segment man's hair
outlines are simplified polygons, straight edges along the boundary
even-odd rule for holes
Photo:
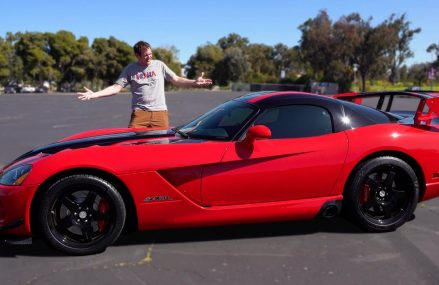
[[[142,47],[145,47],[149,49],[151,48],[150,44],[146,42],[142,41],[138,41],[133,47],[134,53],[137,55],[141,55]]]

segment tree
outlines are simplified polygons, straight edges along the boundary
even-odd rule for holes
[[[221,49],[225,51],[227,49],[231,47],[237,47],[243,50],[246,48],[249,43],[249,42],[248,38],[244,37],[242,37],[238,34],[234,33],[232,33],[228,35],[228,36],[220,38],[217,43],[217,44]]]
[[[436,60],[432,63],[434,67],[439,67],[439,44],[432,44],[427,48],[427,52],[432,53],[436,56]]]
[[[28,32],[23,34],[18,35],[18,40],[15,45],[16,54],[22,58],[24,72],[23,77],[24,81],[34,83],[38,82],[41,83],[48,78],[53,77],[59,78],[59,72],[54,68],[55,60],[50,56],[49,51],[50,49],[48,41],[48,35],[43,33],[30,33]]]
[[[273,47],[267,45],[261,44],[251,44],[247,46],[245,51],[246,57],[250,65],[250,69],[246,76],[247,81],[252,82],[275,82],[279,79],[276,75],[276,69],[273,58],[274,52]]]
[[[392,38],[388,36],[392,31],[388,24],[384,22],[375,27],[370,26],[371,18],[366,21],[362,20],[358,22],[358,32],[360,36],[360,40],[359,43],[354,50],[353,61],[359,65],[358,70],[360,74],[362,83],[362,91],[366,91],[366,80],[369,75],[376,75],[384,73],[389,63],[388,51],[392,45]]]
[[[318,80],[333,81],[338,82],[342,92],[350,89],[353,79],[353,65],[358,59],[355,58],[355,54],[362,42],[363,38],[363,31],[367,24],[357,12],[350,15],[341,17],[338,21],[333,24],[325,10],[321,11],[314,19],[310,19],[299,27],[302,32],[302,36],[300,44],[300,51],[303,59],[312,69],[314,79]]]
[[[192,55],[187,63],[188,67],[188,71],[187,76],[189,78],[194,78],[198,76],[203,72],[207,78],[214,78],[215,75],[214,72],[218,65],[222,60],[224,55],[223,51],[219,46],[215,45],[209,43],[203,46],[197,48],[195,55]]]
[[[80,37],[77,41],[77,47],[79,51],[79,55],[75,59],[74,63],[71,68],[71,73],[75,80],[79,82],[87,80],[87,81],[91,81],[95,78],[96,72],[95,60],[95,56],[92,49],[90,48],[88,38],[86,37]]]
[[[166,65],[178,75],[181,75],[181,64],[177,57],[178,51],[175,46],[172,46],[168,48],[155,48],[154,51],[154,57],[159,60],[163,61]]]
[[[353,13],[349,15],[341,17],[333,26],[333,35],[334,43],[337,48],[334,51],[334,58],[330,65],[331,69],[329,76],[339,83],[340,91],[350,91],[354,76],[354,65],[357,64],[354,57],[355,51],[362,41],[362,36],[361,29],[364,25],[364,21],[358,13]]]
[[[8,63],[8,68],[9,72],[8,76],[7,83],[17,83],[23,81],[23,75],[24,71],[23,66],[23,62],[20,56],[16,52],[15,45],[21,35],[20,33],[15,34],[8,32],[6,35],[3,47],[2,46],[2,51],[6,58]]]
[[[302,58],[310,65],[314,73],[313,77],[317,79],[324,77],[330,73],[330,63],[334,56],[334,48],[332,34],[332,23],[326,11],[320,11],[318,15],[313,19],[309,19],[298,27],[302,34],[300,41],[300,50],[302,54]]]
[[[121,72],[124,67],[130,62],[135,61],[135,57],[133,54],[132,47],[127,44],[127,43],[120,41],[113,37],[108,38],[110,39],[98,38],[95,39],[92,45],[92,49],[95,55],[96,74],[99,78],[103,80],[104,85],[108,85],[114,82],[117,78]]]
[[[10,73],[8,57],[7,51],[8,49],[8,44],[4,39],[0,37],[0,83],[4,84],[5,85],[7,83]]]
[[[422,29],[418,28],[414,29],[410,29],[410,22],[406,20],[406,14],[401,15],[400,17],[396,17],[393,13],[385,23],[389,28],[390,34],[386,37],[390,39],[389,59],[390,63],[390,80],[393,84],[400,80],[400,76],[399,72],[400,68],[406,59],[412,57],[414,55],[409,46],[415,34],[420,33]]]
[[[307,67],[301,58],[301,54],[299,46],[295,46],[290,48],[282,44],[276,44],[274,48],[273,60],[275,65],[276,70],[276,74],[280,77],[282,69],[285,73],[285,78],[281,78],[279,82],[291,83],[295,83],[297,79],[307,73],[306,71]]]
[[[241,80],[245,76],[249,69],[250,65],[247,59],[242,50],[238,47],[231,47],[226,49],[224,53],[224,57],[221,62],[217,66],[215,72],[216,76],[215,77],[221,85],[226,85],[232,82],[237,82]]]
[[[421,63],[423,64],[415,64],[410,67],[408,73],[408,79],[412,81],[418,86],[422,86],[422,84],[426,83],[428,79],[428,74],[429,64],[425,63]]]
[[[76,38],[71,32],[65,31],[60,31],[54,34],[49,34],[49,54],[52,56],[56,63],[57,70],[60,74],[60,83],[69,83],[73,84],[81,81],[87,79],[89,73],[87,69],[91,68],[89,62],[93,60],[93,55],[91,54],[91,50],[88,45],[88,39],[82,36],[78,41]]]

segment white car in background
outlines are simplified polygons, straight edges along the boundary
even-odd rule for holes
[[[30,85],[24,85],[21,89],[21,93],[34,93],[36,90],[36,88]]]

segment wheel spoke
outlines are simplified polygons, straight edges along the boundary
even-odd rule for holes
[[[395,178],[396,173],[393,171],[389,171],[391,172],[387,173],[387,176],[384,182],[383,181],[384,186],[388,186],[386,187],[391,188],[393,185]]]
[[[377,172],[376,175],[376,180],[379,181],[380,185],[382,184],[384,179],[383,178],[384,172],[385,174],[384,170],[381,170]]]
[[[70,195],[69,195],[63,198],[61,203],[71,212],[75,212],[78,206],[78,205],[75,200],[76,200],[74,196]]]
[[[379,188],[380,184],[381,183],[377,181],[376,178],[368,177],[367,181],[366,179],[366,184],[369,185],[369,186],[374,192]]]
[[[83,203],[84,206],[89,206],[87,207],[93,208],[93,205],[96,199],[97,194],[95,192],[91,191],[89,191],[89,192]]]
[[[58,225],[58,229],[59,228],[63,230],[70,228],[73,224],[72,218],[69,216],[66,217],[59,221]]]
[[[85,241],[86,242],[88,242],[92,240],[93,233],[93,229],[91,225],[89,224],[81,226],[81,228],[82,234]]]
[[[375,209],[375,208],[379,206],[378,202],[374,199],[371,199],[363,205],[363,207],[365,210],[369,212],[369,211],[371,207],[374,211]]]

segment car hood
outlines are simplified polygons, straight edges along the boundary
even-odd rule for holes
[[[202,140],[185,139],[175,136],[175,130],[146,130],[138,131],[134,130],[116,133],[94,135],[92,136],[73,136],[44,146],[38,147],[20,156],[13,162],[11,164],[39,154],[54,154],[66,149],[74,149],[83,148],[91,146],[106,146],[126,142],[138,144],[158,144],[181,143],[192,143],[199,142]]]

